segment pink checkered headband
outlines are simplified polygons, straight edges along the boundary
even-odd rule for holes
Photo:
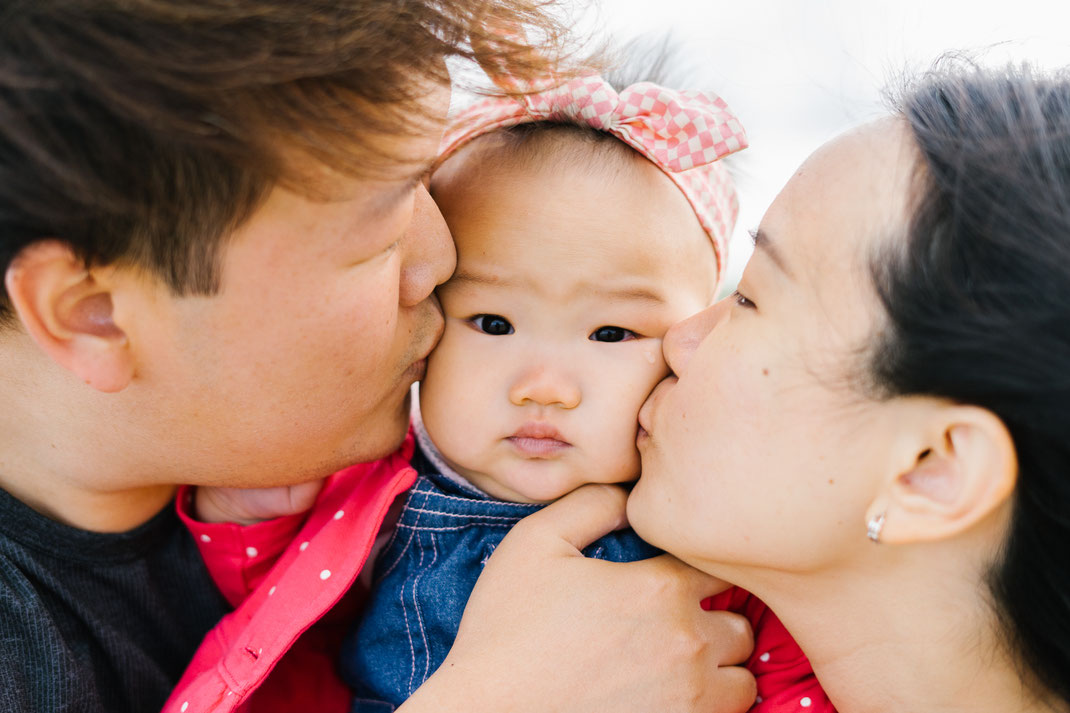
[[[727,241],[738,215],[738,200],[732,178],[718,159],[748,146],[745,131],[720,96],[698,92],[679,92],[646,82],[632,85],[618,93],[600,76],[593,75],[578,78],[558,87],[532,94],[483,100],[461,112],[446,132],[439,158],[440,162],[472,139],[495,130],[531,122],[547,121],[580,124],[609,133],[640,153],[662,170],[684,194],[714,246],[718,265],[718,282],[723,278],[727,262]]]

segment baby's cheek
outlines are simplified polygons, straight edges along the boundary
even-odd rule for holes
[[[620,444],[611,457],[607,459],[605,477],[601,482],[612,483],[621,483],[635,481],[640,475],[640,462],[639,455],[636,449],[633,436],[631,443]]]
[[[599,450],[599,462],[594,465],[599,477],[589,479],[593,482],[612,483],[630,482],[638,478],[640,469],[640,459],[636,444],[638,428],[637,416],[638,406],[634,410],[622,408],[606,417],[601,424],[602,446]]]

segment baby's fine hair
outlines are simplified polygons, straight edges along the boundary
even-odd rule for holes
[[[471,141],[481,153],[481,159],[515,168],[551,167],[585,171],[590,175],[612,177],[633,169],[637,160],[646,160],[634,149],[611,134],[581,122],[563,119],[526,122],[493,131]],[[670,33],[638,37],[616,50],[608,50],[602,73],[608,83],[618,91],[634,84],[649,82],[671,89],[703,89],[683,59],[683,44]],[[719,159],[730,171],[737,154]]]

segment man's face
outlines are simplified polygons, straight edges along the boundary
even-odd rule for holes
[[[443,320],[431,290],[451,274],[456,260],[447,228],[420,178],[420,164],[433,158],[440,136],[436,129],[423,136],[390,139],[396,151],[414,159],[386,180],[358,180],[315,169],[316,186],[329,200],[276,186],[252,217],[231,236],[224,252],[221,292],[211,297],[175,297],[157,289],[155,309],[132,317],[137,323],[138,371],[126,397],[135,399],[144,428],[145,448],[175,462],[154,464],[158,477],[198,484],[261,486],[291,483],[323,476],[352,463],[384,455],[399,444],[407,428],[409,386],[423,375],[424,360],[441,333]],[[443,116],[449,96],[438,91],[428,99],[430,111]]]

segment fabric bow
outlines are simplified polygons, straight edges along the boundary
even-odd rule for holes
[[[680,92],[647,82],[631,85],[619,93],[599,75],[586,75],[550,89],[518,96],[489,98],[472,105],[458,115],[447,132],[440,153],[441,161],[472,139],[494,130],[531,122],[576,123],[609,133],[633,148],[660,168],[684,194],[703,228],[711,238],[717,255],[719,278],[723,276],[727,262],[727,243],[738,214],[738,200],[731,176],[718,159],[747,147],[746,131],[721,97],[708,93],[691,91]]]

